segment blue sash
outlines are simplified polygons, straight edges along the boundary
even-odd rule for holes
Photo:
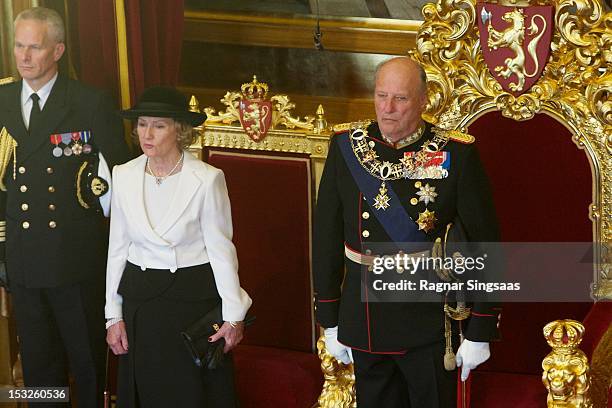
[[[385,210],[373,210],[374,214],[389,236],[395,243],[408,242],[424,242],[428,241],[425,233],[417,228],[417,224],[411,219],[388,181],[385,186],[388,190],[387,194],[390,198],[390,207]],[[349,132],[335,136],[338,138],[338,144],[344,157],[346,163],[359,189],[366,199],[367,203],[371,205],[374,201],[379,192],[381,181],[372,175],[362,167],[353,151],[350,139]]]

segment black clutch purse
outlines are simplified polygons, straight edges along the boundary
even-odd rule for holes
[[[202,317],[193,323],[186,329],[180,333],[187,348],[190,353],[195,364],[199,367],[205,367],[212,370],[220,366],[224,360],[224,352],[225,340],[222,338],[215,342],[210,343],[207,339],[219,330],[223,323],[221,302]]]
[[[195,364],[199,367],[204,367],[211,370],[215,369],[223,364],[225,357],[224,349],[225,345],[225,339],[221,338],[214,342],[209,342],[208,338],[217,332],[223,324],[222,311],[221,303],[219,303],[205,315],[193,323],[186,329],[180,333],[183,339],[185,345],[190,353]],[[245,326],[249,325],[254,321],[254,317],[245,319]]]

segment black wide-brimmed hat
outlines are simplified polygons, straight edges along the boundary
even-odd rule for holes
[[[141,116],[160,117],[166,117],[187,123],[195,127],[203,123],[207,116],[202,113],[190,111],[188,99],[180,92],[174,88],[166,87],[152,87],[143,91],[136,105],[130,109],[121,111],[120,115],[125,118],[130,119],[136,119]]]

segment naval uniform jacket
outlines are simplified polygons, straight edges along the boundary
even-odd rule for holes
[[[371,203],[365,200],[352,175],[338,144],[340,138],[348,138],[347,132],[332,137],[319,189],[314,224],[313,267],[317,321],[325,328],[339,326],[338,341],[353,348],[372,353],[403,353],[412,348],[444,339],[444,320],[443,305],[436,303],[380,303],[361,301],[362,274],[366,269],[346,258],[344,254],[344,244],[360,252],[364,242],[392,242],[392,240],[374,214],[376,210]],[[450,153],[450,166],[447,177],[442,179],[403,179],[389,181],[411,219],[416,220],[425,207],[423,201],[413,206],[410,202],[419,190],[415,185],[418,180],[435,188],[438,195],[426,208],[430,211],[434,211],[437,219],[434,229],[426,234],[428,241],[434,241],[436,237],[443,236],[446,225],[458,216],[462,220],[469,241],[493,242],[498,240],[498,228],[488,182],[475,147],[450,140],[443,150]],[[476,304],[469,322],[466,337],[474,341],[488,341],[495,337],[499,313],[488,304]],[[433,137],[429,123],[422,137],[411,145],[397,149],[383,141],[376,123],[367,127],[380,161],[398,162],[405,152],[419,151],[424,141]]]
[[[122,123],[112,107],[111,99],[95,90],[59,74],[42,111],[39,126],[28,131],[24,126],[21,105],[22,81],[0,86],[0,128],[5,127],[17,143],[15,172],[13,178],[13,156],[8,164],[4,179],[8,191],[0,193],[0,198],[6,218],[6,263],[10,283],[33,288],[55,287],[75,283],[103,273],[107,240],[107,229],[102,212],[82,207],[77,198],[77,174],[82,165],[96,160],[98,152],[102,153],[109,167],[128,160],[128,151],[123,135]],[[91,138],[88,143],[93,147],[91,153],[57,157],[51,153],[55,147],[50,138],[51,134],[91,131]]]
[[[180,177],[178,185],[166,215],[154,229],[149,222],[144,203],[144,181],[147,158],[144,154],[125,164],[116,167],[113,171],[113,194],[111,204],[111,223],[108,254],[106,300],[105,312],[106,318],[121,318],[123,297],[119,294],[121,279],[127,262],[137,266],[146,274],[146,269],[165,269],[174,274],[177,269],[210,263],[213,273],[202,277],[190,287],[176,289],[179,298],[213,299],[219,294],[222,300],[222,313],[224,321],[243,321],[251,302],[250,296],[239,286],[238,263],[235,247],[232,241],[233,231],[229,198],[223,172],[185,152],[182,170],[176,177]]]

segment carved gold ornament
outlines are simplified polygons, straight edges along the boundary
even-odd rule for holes
[[[210,125],[218,123],[223,123],[229,125],[240,121],[240,115],[239,111],[240,101],[244,98],[255,98],[263,99],[267,95],[268,89],[268,85],[258,81],[254,74],[253,82],[242,84],[241,92],[232,92],[228,91],[220,101],[225,107],[225,111],[216,112],[214,108],[208,107],[203,110],[207,114],[206,124]],[[280,94],[271,97],[272,107],[272,113],[271,128],[275,129],[282,125],[286,129],[301,129],[312,131],[315,129],[315,117],[306,116],[303,120],[298,117],[292,117],[292,111],[295,107],[294,103],[290,101],[288,96]]]
[[[584,333],[584,326],[576,321],[567,319],[551,322],[545,326],[543,332],[548,343],[554,350],[546,356],[542,362],[543,374],[542,380],[548,391],[547,403],[549,408],[589,408],[593,406],[589,397],[590,377],[588,361],[585,353],[578,348]]]
[[[322,391],[315,406],[317,408],[357,408],[355,394],[355,380],[352,365],[345,365],[339,362],[330,354],[326,350],[324,336],[321,336],[317,342],[317,349],[319,357],[321,361],[321,367],[325,380]]]
[[[531,119],[536,113],[546,113],[564,123],[573,134],[574,141],[586,152],[593,170],[594,201],[590,208],[590,217],[594,224],[594,241],[599,245],[596,254],[592,293],[594,298],[612,298],[612,268],[610,264],[612,245],[612,76],[609,69],[612,62],[612,13],[605,13],[599,0],[536,0],[496,1],[484,4],[499,4],[509,6],[553,6],[554,27],[550,47],[550,56],[542,74],[535,84],[518,96],[504,90],[485,64],[481,47],[497,46],[495,33],[488,44],[481,44],[477,26],[478,14],[476,0],[439,0],[434,4],[426,4],[423,8],[424,22],[418,33],[416,50],[410,55],[423,65],[428,77],[429,103],[424,116],[428,120],[436,119],[437,126],[450,130],[462,130],[477,117],[489,111],[498,110],[505,116],[519,121]],[[541,30],[541,19],[535,19],[536,29]],[[517,21],[518,16],[508,16],[508,21]],[[506,68],[502,66],[496,73],[501,75]],[[518,80],[514,86],[519,89],[522,81]]]

